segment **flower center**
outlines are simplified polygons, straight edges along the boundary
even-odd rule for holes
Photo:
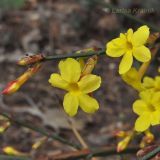
[[[77,83],[71,83],[69,86],[71,91],[74,92],[78,92],[79,91],[79,87]]]
[[[150,104],[149,106],[149,110],[152,112],[154,112],[156,110],[154,106]]]
[[[132,50],[133,48],[133,46],[131,42],[127,42],[126,45],[128,50]]]

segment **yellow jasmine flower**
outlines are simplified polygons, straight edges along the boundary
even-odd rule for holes
[[[148,77],[144,77],[143,82],[142,84],[145,89],[153,89],[155,91],[160,91],[160,76],[156,76],[155,78]]]
[[[134,33],[132,29],[130,29],[126,32],[128,33],[121,33],[119,37],[113,40],[106,44],[106,54],[111,57],[118,57],[123,56],[119,66],[119,73],[122,74],[126,73],[131,67],[133,63],[133,57],[139,61],[142,62],[146,62],[150,60],[151,58],[151,54],[150,50],[146,47],[143,45],[146,43],[149,36],[149,28],[145,25],[141,27],[136,31]]]
[[[67,58],[67,59],[63,61],[63,60],[60,61],[59,66],[60,74],[57,74],[55,73],[50,76],[49,83],[54,87],[60,88],[65,90],[69,92],[64,96],[64,99],[63,104],[65,112],[69,115],[72,116],[76,115],[78,109],[78,105],[84,112],[90,113],[94,113],[99,107],[99,105],[96,99],[95,99],[89,95],[88,94],[96,90],[100,87],[101,82],[101,78],[98,76],[91,74],[86,75],[82,77],[81,78],[81,74],[82,70],[79,62],[72,58]]]
[[[154,126],[155,125],[160,124],[160,92],[154,92],[151,90],[145,90],[147,91],[143,91],[140,93],[140,97],[141,99],[135,101],[133,105],[133,111],[137,114],[139,115],[135,123],[135,130],[141,132],[142,132],[146,130],[150,127],[150,125]]]
[[[136,90],[141,91],[143,90],[143,86],[141,82],[141,78],[137,70],[135,69],[137,68],[132,67],[129,71],[124,74],[121,75],[123,76],[121,76],[124,81],[129,85],[136,89]]]

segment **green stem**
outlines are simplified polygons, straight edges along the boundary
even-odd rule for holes
[[[138,160],[149,160],[155,156],[156,156],[156,154],[160,153],[160,146],[158,147],[144,156]]]
[[[15,156],[5,155],[0,155],[0,160],[33,160],[31,158],[27,157],[23,157],[17,156],[19,157]]]
[[[86,53],[79,53],[65,54],[60,55],[46,56],[43,61],[54,60],[58,59],[73,58],[88,57],[95,55],[100,56],[100,55],[104,55],[106,53],[105,49],[101,49],[100,51],[90,51]]]
[[[90,150],[92,149],[84,149],[80,151],[74,151],[58,155],[57,155],[52,159],[59,160],[75,160],[83,158],[87,159],[91,159],[93,157],[103,157],[115,155],[131,154],[135,154],[139,149],[139,147],[129,147],[125,150],[119,153],[116,151],[116,147],[99,147],[101,148],[97,148]]]
[[[79,146],[81,145],[75,144],[63,138],[56,134],[50,134],[44,129],[36,127],[24,122],[22,122],[14,117],[13,119],[10,115],[9,115],[5,113],[0,113],[0,115],[1,115],[7,118],[13,123],[15,123],[22,126],[30,129],[43,135],[49,138],[51,138],[55,140],[59,141],[64,144],[68,145],[77,149],[78,149],[82,148]]]

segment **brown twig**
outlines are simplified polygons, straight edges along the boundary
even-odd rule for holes
[[[139,147],[132,147],[128,148],[122,152],[118,153],[117,154],[116,147],[102,147],[100,148],[95,148],[94,150],[88,149],[84,149],[77,151],[75,151],[64,153],[51,157],[52,159],[53,160],[76,160],[80,158],[88,158],[88,159],[94,156],[95,157],[101,157],[114,155],[131,154],[135,154],[139,149]]]
[[[67,118],[69,126],[70,126],[75,136],[82,146],[84,148],[88,148],[88,146],[80,134],[76,128],[72,119],[71,118]]]

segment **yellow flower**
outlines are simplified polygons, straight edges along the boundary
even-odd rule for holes
[[[155,91],[160,91],[160,76],[156,76],[154,79],[150,77],[144,77],[143,82],[142,84],[145,89],[153,89]]]
[[[49,81],[53,87],[55,87],[63,89],[69,92],[64,96],[64,99],[63,104],[65,112],[71,116],[72,116],[76,115],[78,108],[79,105],[83,111],[88,113],[92,113],[99,109],[99,105],[96,99],[95,99],[88,95],[90,93],[96,90],[100,87],[101,82],[101,78],[98,76],[91,74],[86,75],[82,77],[81,78],[81,73],[82,71],[79,62],[72,58],[67,58],[66,60],[62,61],[60,61],[59,66],[60,74],[55,74],[57,73],[52,74],[49,80]]]
[[[133,111],[137,114],[139,115],[135,123],[135,130],[141,132],[145,131],[146,130],[152,125],[152,126],[160,124],[160,92],[155,92],[151,90],[145,90],[147,91],[143,91],[140,93],[140,97],[141,99],[135,101],[133,105]]]
[[[123,76],[121,76],[124,81],[129,85],[136,89],[136,90],[141,91],[143,90],[143,86],[141,82],[141,77],[139,75],[138,70],[137,72],[136,68],[132,67],[129,71],[124,74],[121,75]]]
[[[151,54],[150,50],[146,47],[143,45],[146,43],[149,36],[149,29],[146,25],[141,27],[137,30],[134,34],[132,29],[129,29],[126,34],[125,32],[124,34],[121,33],[119,38],[114,39],[108,43],[107,42],[106,49],[106,54],[111,57],[118,57],[123,56],[123,57],[119,66],[119,73],[122,74],[126,73],[131,67],[133,62],[133,57],[139,61],[142,62],[146,62],[150,60],[151,58]]]

